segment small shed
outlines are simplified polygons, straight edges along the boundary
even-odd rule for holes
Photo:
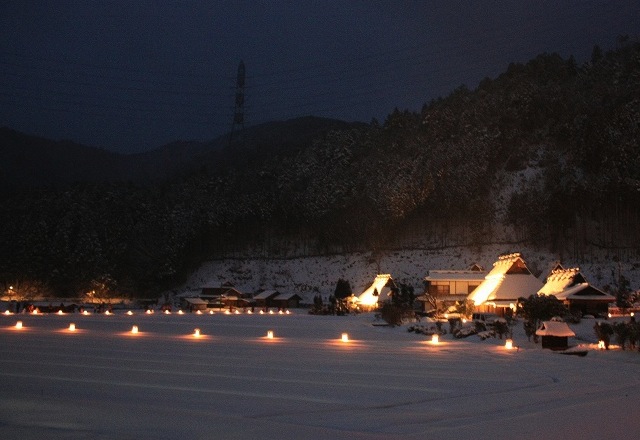
[[[544,321],[538,330],[536,330],[536,335],[541,336],[542,344],[542,348],[548,348],[552,350],[564,350],[568,348],[568,338],[576,335],[565,322],[548,321]]]
[[[281,293],[274,297],[273,297],[272,301],[273,305],[279,308],[279,309],[298,308],[302,299],[298,294],[294,293],[285,294]]]
[[[208,303],[204,300],[198,297],[186,297],[182,298],[182,302],[181,307],[189,310],[190,311],[198,311],[198,310],[202,311],[206,310]]]
[[[253,298],[255,302],[255,306],[259,308],[267,308],[273,306],[273,299],[279,295],[280,295],[280,292],[273,290],[263,290],[254,295]]]

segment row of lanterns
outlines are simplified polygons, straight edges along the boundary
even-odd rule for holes
[[[266,310],[260,310],[257,314],[263,315],[266,314],[272,315],[276,314],[283,315],[289,315],[292,313],[288,310],[279,310],[276,312],[273,310],[264,311]],[[227,309],[223,313],[227,315],[234,314],[243,314],[240,310],[236,309],[233,311]],[[145,310],[145,314],[153,314],[155,313],[152,309]],[[113,312],[108,310],[103,313],[105,315],[113,315]],[[172,313],[170,310],[165,310],[161,313],[168,315]],[[83,315],[90,315],[91,313],[85,310],[80,313]],[[40,313],[37,308],[34,311],[29,313],[36,315]],[[205,313],[200,310],[196,310],[195,314],[201,315]],[[66,315],[61,309],[55,314],[62,315]],[[12,315],[13,313],[7,310],[3,313],[6,315]],[[178,310],[177,314],[182,315],[186,313],[182,310]],[[245,314],[252,314],[256,313],[251,310],[247,310]],[[133,312],[130,310],[125,313],[128,315],[133,315]],[[215,312],[211,310],[212,311],[206,312],[211,315],[215,314]]]
[[[511,339],[507,339],[504,347],[507,350],[512,350],[518,347],[513,346],[513,342]],[[440,343],[438,334],[433,334],[430,342],[433,345],[437,345]],[[342,333],[341,336],[340,341],[344,343],[348,343],[350,341],[348,333]],[[193,338],[200,338],[202,335],[200,328],[196,328],[192,334]],[[131,329],[130,333],[134,335],[139,334],[139,328],[137,325],[133,325]],[[274,330],[268,330],[265,337],[270,340],[274,339]],[[68,328],[68,332],[76,332],[76,325],[73,323],[71,323]],[[22,321],[17,321],[15,328],[18,329],[24,329]]]
[[[130,331],[131,334],[135,335],[140,333],[139,327],[137,325],[133,325]],[[198,338],[202,336],[201,330],[196,327],[192,335],[194,338]],[[15,329],[20,330],[25,328],[22,321],[17,321],[15,325]],[[67,329],[70,332],[75,332],[77,329],[75,323],[70,323]],[[274,330],[268,330],[265,337],[268,339],[274,339]],[[341,338],[341,342],[349,342],[349,337],[347,333],[342,333]]]

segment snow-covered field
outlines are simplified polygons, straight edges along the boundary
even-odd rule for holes
[[[396,328],[372,326],[373,315],[343,316],[309,316],[301,310],[289,315],[164,315],[126,314],[104,315],[0,315],[0,437],[4,439],[307,439],[419,439],[636,438],[640,430],[640,352],[591,350],[586,357],[559,355],[527,341],[519,323],[513,339],[519,350],[505,351],[503,340],[472,337],[459,341],[446,334],[436,346],[427,337]],[[578,336],[569,342],[593,348],[593,320],[585,320],[573,327]],[[341,342],[341,333],[348,333],[349,342]],[[266,339],[268,330],[274,331],[274,339]],[[69,331],[70,322],[76,324],[76,332]],[[16,329],[16,321],[22,321],[23,329]],[[192,336],[199,327],[202,337]],[[130,331],[137,324],[139,334]]]
[[[199,292],[202,287],[217,287],[226,282],[230,282],[243,293],[252,293],[260,289],[274,289],[286,293],[298,293],[310,303],[315,294],[319,293],[326,298],[335,291],[337,280],[341,278],[348,280],[355,294],[359,294],[369,287],[378,273],[389,273],[397,281],[413,286],[417,294],[422,293],[424,288],[423,280],[430,270],[463,270],[476,263],[482,265],[488,272],[500,254],[515,252],[521,253],[529,268],[543,282],[556,262],[561,262],[565,268],[579,267],[589,282],[599,289],[616,289],[620,274],[628,279],[632,290],[640,290],[640,256],[624,256],[619,262],[615,261],[617,257],[607,250],[594,253],[584,260],[578,261],[570,256],[553,254],[544,250],[503,245],[493,245],[475,249],[455,247],[435,250],[403,250],[386,252],[374,259],[369,253],[361,253],[331,256],[284,259],[228,259],[207,262],[194,272],[185,285],[173,293]]]

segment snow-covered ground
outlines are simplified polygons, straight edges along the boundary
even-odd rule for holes
[[[174,292],[199,291],[203,286],[216,287],[226,282],[230,282],[243,293],[252,293],[260,289],[274,289],[289,293],[298,293],[310,303],[316,292],[326,297],[335,291],[337,280],[341,278],[348,280],[355,294],[363,292],[373,281],[377,273],[389,273],[396,281],[414,286],[415,293],[423,293],[423,279],[428,275],[428,271],[441,269],[454,270],[466,269],[474,263],[481,264],[488,272],[500,254],[520,252],[531,271],[543,281],[554,264],[559,261],[567,268],[578,267],[592,285],[600,289],[615,289],[620,275],[630,280],[632,290],[640,290],[640,257],[633,259],[628,257],[618,262],[614,261],[614,255],[606,251],[590,256],[587,261],[577,261],[569,256],[555,255],[544,250],[503,245],[490,245],[479,249],[453,248],[434,250],[407,250],[386,252],[377,259],[366,253],[333,256],[284,259],[230,259],[207,262],[194,272],[185,285]]]
[[[591,350],[587,357],[567,356],[547,351],[525,339],[521,323],[515,327],[514,342],[520,349],[507,351],[501,339],[480,340],[476,335],[459,341],[446,334],[436,346],[426,337],[398,328],[372,326],[372,314],[352,316],[310,316],[300,310],[290,315],[176,315],[134,313],[131,317],[118,310],[115,315],[0,315],[0,436],[3,440],[40,438],[55,439],[394,439],[475,438],[479,439],[636,438],[639,432],[640,352]],[[572,326],[578,336],[569,342],[594,348],[593,320]],[[348,333],[349,342],[341,342],[341,333]],[[274,331],[274,339],[266,339],[267,330]],[[67,330],[71,322],[76,325],[76,332]],[[136,335],[130,331],[135,324],[140,332]],[[16,329],[16,321],[22,321],[23,329]],[[197,327],[202,337],[192,336]]]

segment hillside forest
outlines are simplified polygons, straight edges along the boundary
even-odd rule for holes
[[[265,258],[357,252],[379,253],[407,247],[435,249],[451,246],[481,246],[496,242],[533,244],[580,260],[596,249],[608,248],[621,259],[640,253],[640,43],[621,38],[615,49],[606,52],[595,46],[590,60],[581,64],[554,54],[542,54],[526,63],[512,63],[498,78],[485,78],[474,90],[461,86],[446,96],[427,102],[419,112],[395,109],[382,121],[348,123],[311,117],[248,128],[230,144],[220,141],[182,151],[179,167],[155,169],[136,176],[135,166],[106,173],[108,162],[101,158],[103,172],[67,179],[17,181],[7,178],[16,169],[0,168],[5,189],[0,190],[0,288],[12,286],[23,298],[35,293],[75,297],[91,292],[97,297],[112,295],[157,296],[163,290],[179,284],[204,260],[247,256]],[[0,139],[1,150],[26,148],[43,141],[5,129]],[[61,161],[38,165],[39,175],[58,175],[52,167]],[[27,173],[31,164],[25,161],[20,172]],[[120,157],[122,163],[142,158]]]

